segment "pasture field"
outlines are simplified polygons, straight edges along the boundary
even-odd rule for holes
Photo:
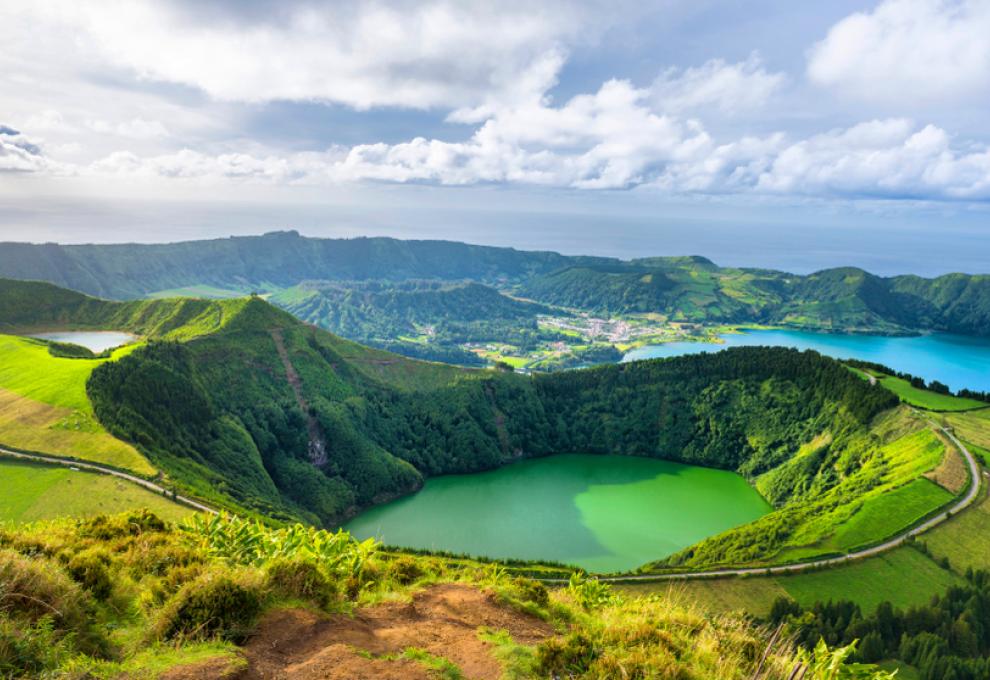
[[[865,611],[873,611],[882,601],[889,601],[896,607],[907,607],[925,603],[934,594],[939,593],[962,581],[961,577],[940,567],[935,561],[914,547],[904,546],[878,556],[840,567],[793,575],[777,577],[778,583],[795,600],[807,608],[817,601],[846,599],[855,602]]]
[[[847,551],[876,542],[879,538],[888,537],[915,523],[952,500],[953,494],[927,479],[919,478],[890,492],[868,498],[861,509],[846,522],[838,526],[834,534],[823,544],[828,548],[843,551]]]
[[[0,444],[19,449],[78,458],[111,465],[146,475],[154,474],[155,470],[143,455],[130,445],[110,435],[97,421],[86,393],[86,383],[92,371],[103,362],[124,356],[140,345],[136,344],[118,349],[110,359],[72,359],[51,356],[44,342],[18,336],[0,335]]]
[[[965,441],[970,442],[984,449],[990,449],[990,407],[962,413],[945,414],[942,419],[950,426],[954,428],[958,436]]]
[[[988,407],[985,402],[942,394],[914,387],[907,381],[893,376],[882,376],[879,382],[882,386],[893,392],[903,401],[911,405],[934,411],[963,411]]]
[[[82,518],[99,514],[112,514],[145,507],[164,519],[176,522],[195,512],[139,486],[111,476],[24,461],[0,460],[0,522],[22,523],[66,517]]]
[[[976,505],[943,525],[918,539],[925,543],[936,558],[948,557],[951,569],[963,573],[967,568],[980,569],[990,569],[990,503],[984,490],[984,495]]]

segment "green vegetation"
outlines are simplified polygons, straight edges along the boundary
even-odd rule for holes
[[[831,503],[832,519],[852,516],[864,492],[883,493],[938,464],[941,448],[937,441],[931,465],[906,468],[897,460],[898,437],[922,427],[908,418],[900,432],[892,425],[881,449],[865,436],[871,416],[893,405],[894,396],[868,386],[839,364],[815,354],[782,349],[742,348],[729,352],[529,377],[493,372],[467,372],[375,353],[298,323],[260,300],[254,300],[220,331],[187,343],[155,343],[94,373],[88,389],[99,417],[116,435],[136,443],[175,480],[213,502],[281,518],[298,517],[332,526],[360,507],[418,488],[424,475],[485,470],[518,458],[519,450],[531,456],[570,451],[652,456],[736,470],[752,477],[782,467],[803,444],[825,430],[837,432],[831,447],[799,467],[789,466],[779,488],[808,488],[804,494],[777,492],[768,524],[741,529],[672,563],[678,566],[764,560],[793,545],[814,545],[834,523],[819,518],[818,503]],[[869,460],[877,463],[846,481],[831,477],[836,461],[852,470]],[[300,379],[294,386],[286,377],[286,360]],[[285,350],[285,360],[278,354],[273,328]],[[875,477],[880,465],[889,467],[892,475]],[[765,526],[787,526],[790,532],[765,531]],[[153,399],[143,386],[156,385]]]
[[[847,521],[836,528],[835,533],[825,544],[838,550],[850,550],[876,542],[878,537],[891,536],[904,527],[911,526],[953,500],[953,494],[927,479],[918,478],[887,493],[867,499],[862,508]]]
[[[117,513],[136,508],[147,508],[168,521],[178,521],[190,515],[193,511],[141,487],[113,477],[48,465],[0,459],[0,522],[31,522],[66,517],[88,517],[99,514]]]
[[[903,610],[884,602],[864,617],[861,608],[850,602],[840,601],[816,604],[806,609],[789,601],[777,601],[770,618],[773,625],[784,621],[805,647],[824,641],[833,646],[860,640],[855,656],[862,661],[877,662],[894,656],[917,669],[917,675],[926,680],[953,678],[960,680],[979,680],[990,675],[990,630],[987,626],[986,612],[990,606],[990,571],[968,571],[965,580],[948,589],[942,597],[934,598],[926,604]]]
[[[988,408],[988,404],[984,402],[931,391],[912,386],[910,382],[904,379],[892,376],[882,376],[879,382],[882,386],[893,392],[903,401],[908,404],[929,410],[938,411],[961,411],[984,408]]]
[[[933,280],[910,276],[882,278],[856,268],[836,268],[801,277],[770,270],[720,268],[704,258],[651,258],[626,262],[579,264],[527,280],[521,286],[522,295],[549,304],[614,313],[651,312],[668,315],[673,320],[722,323],[759,323],[821,330],[899,332],[910,330],[943,330],[982,335],[990,333],[990,276],[946,275]]]
[[[0,445],[31,451],[36,451],[100,462],[146,475],[154,474],[154,469],[133,446],[110,435],[97,420],[86,394],[86,383],[94,369],[110,360],[117,360],[138,348],[133,345],[116,350],[110,359],[68,358],[53,356],[45,342],[0,334],[0,424]]]
[[[219,301],[116,303],[86,299],[75,306],[92,307],[97,318],[129,319],[137,304],[155,319],[157,338],[105,362],[44,357],[76,367],[100,363],[74,401],[81,409],[91,404],[102,428],[136,447],[183,490],[235,511],[334,526],[364,507],[418,489],[425,476],[491,469],[521,457],[573,452],[650,456],[738,471],[752,480],[777,509],[760,520],[712,538],[651,568],[688,568],[788,561],[848,548],[895,531],[933,507],[939,496],[930,488],[901,512],[879,516],[870,504],[939,465],[944,448],[922,421],[901,410],[876,417],[896,404],[894,395],[870,386],[840,364],[814,353],[775,348],[739,348],[725,352],[530,376],[493,371],[468,371],[409,360],[349,342],[301,323],[258,298]],[[18,299],[34,298],[38,318],[60,317],[68,296],[43,284],[10,284]],[[832,536],[834,528],[852,519],[851,537]],[[43,353],[45,346],[15,337],[10,341]],[[20,323],[31,324],[27,308],[9,303],[21,311]]]
[[[921,551],[911,547],[904,547],[864,561],[858,561],[847,566],[810,572],[798,575],[778,577],[778,582],[793,600],[806,607],[822,602],[839,598],[853,601],[865,611],[873,611],[881,602],[890,602],[899,607],[909,607],[923,604],[936,594],[961,581],[958,576],[942,568]]]
[[[703,257],[648,258],[629,261],[595,257],[571,257],[549,252],[530,252],[441,241],[401,241],[387,238],[321,239],[301,237],[297,232],[277,232],[258,236],[156,245],[57,245],[5,244],[0,255],[0,276],[47,281],[94,295],[127,299],[165,292],[220,297],[232,291],[276,292],[310,281],[375,281],[400,282],[429,279],[453,282],[475,281],[512,289],[539,302],[588,310],[607,310],[611,313],[645,312],[664,314],[672,320],[717,323],[757,323],[826,330],[896,332],[934,330],[983,335],[990,333],[990,276],[952,274],[929,279],[912,276],[882,278],[852,267],[829,269],[806,276],[761,269],[720,268]]]
[[[762,666],[764,677],[781,680],[807,666],[806,680],[881,679],[889,675],[849,663],[851,648],[830,650],[822,647],[812,654],[797,650],[741,617],[707,615],[658,597],[622,599],[594,580],[574,579],[569,587],[553,592],[534,582],[508,576],[504,569],[466,562],[383,553],[372,544],[358,544],[346,535],[319,532],[297,526],[275,531],[251,522],[220,517],[199,520],[176,530],[147,512],[29,526],[0,534],[0,675],[15,677],[150,677],[179,666],[187,673],[218,674],[190,664],[208,662],[211,669],[241,670],[261,661],[257,646],[238,647],[266,615],[294,613],[298,635],[326,628],[323,618],[375,603],[448,592],[469,600],[480,589],[489,616],[527,636],[517,641],[509,631],[479,627],[461,634],[489,644],[475,647],[470,662],[503,664],[507,678],[538,678],[563,672],[574,678],[661,677],[748,679]],[[450,678],[460,677],[458,667],[435,646],[433,626],[444,622],[428,620],[409,625],[397,648],[384,639],[365,650],[360,632],[365,624],[340,615],[332,627],[354,631],[353,658],[375,663],[394,658],[422,664]],[[471,616],[450,599],[441,611]]]

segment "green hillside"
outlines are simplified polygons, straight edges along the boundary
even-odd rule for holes
[[[672,319],[695,322],[763,323],[824,330],[899,332],[918,330],[939,330],[978,335],[990,335],[990,276],[948,275],[932,279],[909,276],[882,278],[856,268],[835,268],[805,276],[766,270],[719,268],[706,261],[655,258],[617,266],[576,266],[529,279],[520,288],[522,295],[547,303],[612,313],[651,312],[666,314]]]
[[[814,353],[777,348],[740,348],[724,352],[531,376],[416,361],[347,341],[304,323],[259,298],[212,301],[109,302],[82,298],[70,314],[73,295],[44,284],[9,284],[21,299],[35,299],[34,312],[17,306],[16,325],[32,327],[57,320],[94,328],[109,322],[118,330],[154,329],[144,342],[106,361],[49,357],[42,343],[12,337],[8,342],[35,348],[40,366],[60,362],[73,369],[72,391],[55,390],[61,400],[74,393],[75,405],[109,439],[146,458],[180,487],[219,506],[275,518],[335,526],[364,508],[419,489],[426,476],[491,469],[522,458],[568,452],[649,456],[737,471],[747,477],[777,509],[756,522],[712,538],[651,568],[695,568],[723,564],[780,562],[855,548],[894,533],[948,501],[952,495],[920,477],[941,465],[945,449],[923,420],[901,407],[894,393],[873,386],[837,362]],[[30,362],[25,362],[18,380],[31,381]],[[526,304],[498,299],[497,304],[524,310]],[[904,512],[883,510],[892,503]]]
[[[404,241],[388,238],[322,239],[304,238],[291,231],[213,240],[164,244],[79,245],[0,243],[0,277],[48,281],[64,287],[94,295],[121,299],[141,297],[157,292],[203,285],[219,291],[249,291],[293,286],[307,280],[384,280],[431,279],[491,281],[516,280],[558,268],[573,260],[553,252],[529,252],[444,241]]]
[[[347,338],[412,357],[443,361],[465,365],[481,365],[485,363],[480,357],[459,347],[463,343],[506,342],[525,351],[540,342],[567,339],[559,334],[540,329],[535,318],[551,311],[548,307],[511,298],[490,287],[476,283],[455,283],[439,281],[411,281],[392,284],[377,282],[319,282],[307,283],[274,293],[268,300],[301,319]]]
[[[674,320],[716,323],[769,323],[826,330],[899,332],[935,330],[977,335],[990,335],[990,275],[951,274],[930,279],[913,276],[880,277],[856,268],[835,268],[804,276],[770,270],[720,267],[702,257],[655,257],[626,261],[611,258],[566,256],[550,252],[532,252],[443,241],[404,241],[386,238],[330,239],[305,238],[294,232],[276,232],[259,236],[166,244],[77,245],[0,243],[0,277],[45,281],[90,294],[123,300],[179,292],[219,298],[256,291],[273,293],[311,281],[394,283],[428,279],[451,282],[473,281],[515,290],[539,302],[596,312],[665,314]],[[306,319],[342,333],[348,323],[366,324],[367,319],[339,320],[335,311],[320,313],[318,301],[299,308]],[[377,313],[388,315],[390,300],[373,300]],[[302,303],[295,292],[283,301],[291,308]],[[389,323],[409,321],[401,315],[390,316]],[[336,302],[340,297],[331,291],[329,298]],[[443,321],[443,314],[426,322]]]

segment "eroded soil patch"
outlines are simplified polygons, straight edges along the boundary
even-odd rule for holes
[[[391,658],[412,647],[425,650],[434,656],[446,658],[458,666],[467,679],[498,680],[502,672],[501,664],[491,655],[492,645],[478,638],[478,628],[506,629],[519,644],[535,644],[554,632],[545,622],[500,604],[492,595],[464,585],[446,584],[429,588],[414,595],[411,602],[386,603],[358,610],[354,616],[338,615],[329,616],[298,609],[276,610],[265,617],[243,650],[249,667],[237,677],[247,680],[269,680],[279,678],[345,680],[390,678],[418,680],[434,677],[419,663],[405,659]]]

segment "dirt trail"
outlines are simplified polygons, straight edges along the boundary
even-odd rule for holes
[[[419,648],[455,663],[468,679],[499,680],[503,668],[491,653],[492,645],[477,638],[479,626],[507,630],[518,643],[535,644],[554,633],[545,622],[500,604],[490,595],[468,586],[446,584],[431,587],[414,595],[412,602],[390,602],[358,610],[354,616],[338,615],[328,616],[300,609],[277,610],[266,616],[243,649],[249,667],[235,676],[240,680],[285,679],[301,680],[418,679],[427,680],[436,677],[415,661],[385,657],[400,654],[409,647]]]
[[[307,428],[309,437],[308,456],[311,463],[319,468],[327,463],[327,451],[326,442],[318,422],[310,412],[308,405],[303,394],[301,381],[292,364],[284,343],[282,328],[273,328],[270,332],[286,373],[287,380],[293,391],[299,406],[307,420]]]

